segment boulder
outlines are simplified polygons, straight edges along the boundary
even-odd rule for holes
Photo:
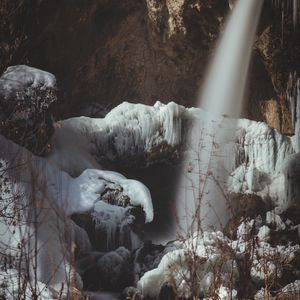
[[[46,72],[30,67],[24,65],[10,66],[3,74],[0,79],[0,133],[17,143],[27,148],[35,154],[43,154],[47,149],[47,144],[54,130],[52,124],[51,115],[49,111],[50,105],[57,100],[56,91],[56,78],[50,73]]]

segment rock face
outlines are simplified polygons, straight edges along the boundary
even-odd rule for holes
[[[298,57],[299,57],[300,45],[299,34],[297,34],[298,28],[294,28],[293,23],[293,10],[288,1],[282,1],[280,8],[276,7],[272,7],[272,13],[267,14],[267,10],[264,11],[262,22],[265,24],[261,28],[255,47],[260,58],[256,65],[259,71],[256,75],[252,74],[256,79],[252,80],[255,88],[260,91],[251,92],[256,96],[249,100],[260,101],[256,104],[252,102],[249,104],[250,118],[255,114],[261,114],[261,118],[271,126],[278,129],[287,134],[292,133],[294,129],[291,119],[291,108],[287,98],[287,90],[289,87],[289,83],[295,72],[299,74],[300,67]],[[259,67],[260,61],[264,64]]]
[[[62,83],[67,99],[78,108],[85,102],[110,102],[113,106],[125,99],[135,102],[140,101],[152,105],[158,98],[167,101],[175,99],[179,102],[184,103],[191,102],[197,91],[198,82],[204,71],[203,67],[209,48],[218,35],[227,6],[226,1],[221,5],[216,1],[208,1],[204,5],[202,1],[146,1],[138,2],[130,0],[120,2],[104,1],[91,1],[87,4],[83,1],[78,1],[74,4],[67,1],[55,5],[55,12],[50,0],[41,4],[41,15],[47,14],[45,21],[38,17],[42,28],[46,27],[46,23],[51,24],[42,35],[45,39],[29,56],[32,63],[54,72]],[[64,47],[60,46],[63,40]]]
[[[120,2],[103,0],[99,1],[49,1],[51,0],[23,2],[3,0],[4,4],[0,11],[1,18],[0,29],[4,37],[0,45],[2,54],[0,72],[12,64],[27,63],[54,73],[61,83],[61,101],[57,114],[63,117],[79,114],[82,108],[92,102],[103,103],[113,106],[125,100],[153,104],[157,99],[167,103],[171,100],[184,105],[195,105],[198,88],[201,86],[203,77],[216,40],[222,30],[227,14],[234,5],[234,1],[200,0],[150,0],[138,1],[128,0]],[[259,121],[265,121],[271,126],[285,133],[293,133],[289,104],[285,94],[290,73],[299,72],[299,36],[294,31],[292,12],[287,1],[283,1],[283,9],[273,6],[271,1],[265,1],[249,82],[248,101],[244,110],[244,116]],[[281,26],[282,15],[284,27]]]

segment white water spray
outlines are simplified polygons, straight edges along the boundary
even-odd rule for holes
[[[195,230],[206,229],[213,227],[217,229],[225,225],[230,216],[226,194],[226,184],[231,166],[231,150],[228,144],[234,132],[233,122],[227,121],[227,116],[237,117],[240,115],[253,44],[256,30],[263,3],[263,0],[239,0],[236,4],[217,49],[199,100],[199,106],[205,111],[192,131],[187,158],[185,164],[187,172],[182,178],[178,194],[177,207],[180,229],[187,235],[192,234]]]

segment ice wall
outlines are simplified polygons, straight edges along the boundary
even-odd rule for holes
[[[140,166],[141,159],[148,159],[147,163],[171,159],[173,152],[180,153],[193,157],[204,141],[200,140],[196,146],[192,141],[196,140],[199,127],[203,128],[202,136],[211,134],[210,129],[206,130],[205,125],[208,120],[218,129],[225,128],[232,134],[226,137],[226,144],[222,144],[222,153],[230,153],[220,157],[219,161],[226,178],[222,183],[231,192],[259,193],[263,196],[278,199],[284,197],[279,193],[284,193],[284,187],[281,180],[280,190],[270,188],[273,181],[279,176],[285,177],[283,167],[287,158],[295,153],[294,137],[285,136],[276,130],[261,122],[257,122],[244,119],[238,120],[222,117],[216,121],[211,119],[211,115],[198,108],[187,108],[171,103],[165,105],[159,102],[153,106],[131,104],[126,102],[113,109],[104,119],[74,118],[60,122],[61,126],[57,128],[53,142],[54,151],[49,158],[57,165],[69,163],[62,168],[71,173],[75,169],[80,173],[88,158],[96,163],[101,160],[119,163],[129,159],[132,166]],[[206,163],[199,162],[199,157],[194,156],[194,161],[184,161],[183,166],[184,174],[189,174],[201,166],[207,167]],[[57,140],[58,133],[63,136],[68,133],[68,143],[63,143],[63,139]],[[194,193],[192,184],[189,191],[184,190],[183,197],[185,197],[185,193]],[[186,140],[191,141],[186,144],[186,148],[182,147]],[[222,135],[225,131],[219,130],[217,134]],[[216,142],[213,147],[219,147]],[[229,154],[233,159],[228,159]],[[186,213],[185,206],[182,210]],[[81,147],[76,147],[77,143]],[[218,153],[216,148],[214,153]]]

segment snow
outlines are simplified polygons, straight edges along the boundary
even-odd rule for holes
[[[281,134],[276,130],[269,127],[263,123],[246,120],[238,120],[238,127],[236,135],[236,144],[234,156],[235,165],[228,181],[228,187],[229,191],[234,192],[254,193],[260,196],[264,199],[271,198],[274,204],[281,207],[287,208],[296,198],[291,196],[289,201],[286,191],[286,187],[288,179],[287,172],[285,171],[288,157],[292,157],[295,152],[291,138]]]
[[[254,296],[254,300],[263,300],[267,299],[272,300],[275,298],[273,297],[272,297],[270,293],[267,289],[263,288],[259,290]]]
[[[181,140],[182,121],[181,117],[184,111],[184,107],[178,105],[173,102],[168,103],[167,105],[157,102],[153,107],[140,104],[131,104],[127,102],[124,102],[105,116],[105,122],[110,125],[110,130],[108,140],[113,139],[112,145],[116,150],[119,155],[127,155],[131,152],[133,148],[137,146],[138,148],[135,154],[142,152],[149,152],[153,146],[157,145],[163,141],[172,146],[180,144]],[[104,146],[101,142],[107,143],[106,139],[98,139],[99,147]]]
[[[271,300],[280,299],[298,299],[300,295],[300,280],[295,280],[295,281],[285,286],[277,292],[275,297],[272,297],[271,293],[267,290],[268,289],[263,288],[256,293],[254,297],[255,300],[262,300],[266,299],[266,298]]]
[[[263,288],[256,293],[254,297],[255,300],[265,300],[266,298],[271,300],[280,299],[299,299],[300,293],[300,280],[295,280],[295,281],[289,284],[288,284],[278,291],[277,292],[275,297],[272,297],[271,293],[265,289]]]
[[[287,285],[281,289],[281,292],[285,293],[289,293],[288,292],[294,295],[299,295],[300,293],[300,280],[295,280],[295,281]]]
[[[130,204],[134,206],[141,206],[145,212],[146,222],[151,222],[153,219],[153,207],[150,193],[147,187],[140,182],[133,180],[127,179],[122,175],[116,172],[99,170],[87,169],[78,177],[72,180],[69,187],[68,206],[66,209],[67,214],[78,213],[92,210],[96,201],[101,199],[101,195],[107,185],[115,185],[120,186],[123,194],[129,197]],[[97,212],[96,206],[95,208]]]
[[[237,136],[238,144],[244,148],[242,148],[244,159],[239,161],[242,163],[247,162],[249,166],[254,166],[258,169],[264,172],[269,173],[276,171],[279,169],[286,157],[294,152],[290,138],[281,134],[277,130],[270,127],[266,123],[252,121],[244,119],[239,119],[237,126]],[[241,158],[241,153],[235,153],[240,156]]]
[[[78,176],[87,169],[103,169],[102,165],[109,163],[117,163],[122,165],[139,166],[149,164],[179,156],[181,149],[185,157],[191,157],[188,163],[184,163],[183,170],[186,181],[180,184],[177,194],[179,220],[183,219],[181,225],[185,226],[187,218],[192,217],[197,206],[194,200],[195,192],[195,186],[199,186],[199,193],[204,195],[204,204],[207,208],[201,210],[202,214],[201,219],[210,218],[213,226],[219,228],[224,226],[232,214],[224,197],[220,191],[220,187],[215,188],[216,192],[207,194],[207,189],[203,192],[198,180],[207,179],[210,186],[215,184],[214,173],[219,172],[223,175],[225,182],[221,182],[221,189],[227,192],[256,194],[266,201],[270,201],[282,211],[294,203],[300,194],[300,190],[296,188],[297,184],[291,183],[298,180],[298,173],[285,166],[294,164],[292,158],[296,151],[295,138],[284,135],[264,123],[244,119],[236,120],[225,117],[214,121],[212,116],[198,108],[185,108],[172,102],[165,104],[158,102],[153,106],[124,102],[112,110],[103,118],[95,118],[79,117],[61,121],[56,127],[55,134],[52,140],[53,150],[47,159],[72,176]],[[147,193],[143,188],[135,189],[132,181],[129,186],[124,181],[123,188],[131,199],[131,205],[141,204],[147,214],[147,221],[152,219],[150,211],[149,201],[140,201],[148,198]],[[215,156],[220,157],[215,165],[202,163],[210,159],[207,153],[212,151]],[[212,150],[203,146],[204,139],[215,140],[215,144]],[[211,136],[212,126],[216,129],[223,128],[216,136]],[[199,141],[199,133],[202,138],[199,144],[194,141]],[[200,159],[197,153],[201,146]],[[184,149],[183,144],[188,141],[192,137]],[[206,175],[213,170],[211,177]],[[136,195],[137,191],[145,196]],[[217,143],[221,149],[217,149]],[[214,210],[209,209],[213,206]]]
[[[54,75],[50,73],[31,67],[24,65],[17,65],[8,67],[6,71],[3,74],[0,79],[0,93],[6,98],[10,97],[11,93],[20,90],[24,88],[39,88],[40,90],[44,90],[48,88],[56,88],[56,80]]]
[[[237,235],[238,239],[245,240],[249,239],[253,234],[253,230],[255,227],[255,220],[251,219],[253,220],[247,221],[242,222],[240,226],[238,227],[237,231]]]
[[[256,281],[263,281],[267,278],[273,277],[278,278],[282,278],[283,266],[290,263],[294,259],[296,254],[300,252],[300,245],[296,245],[292,246],[288,245],[287,246],[279,245],[273,247],[268,243],[264,241],[260,241],[258,245],[255,250],[251,270],[251,274],[252,278]]]

